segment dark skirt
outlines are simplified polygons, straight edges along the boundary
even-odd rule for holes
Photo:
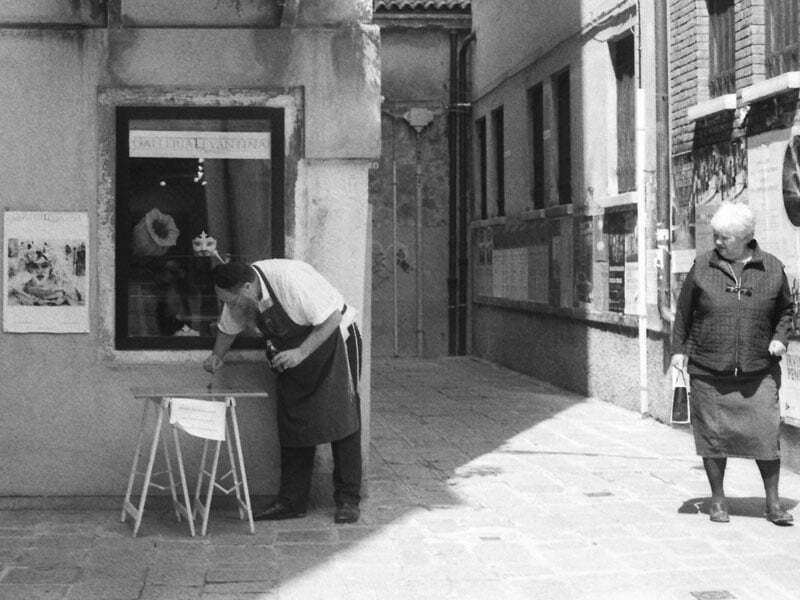
[[[778,394],[781,368],[777,367],[767,374],[749,377],[719,377],[695,375],[691,379],[691,421],[697,454],[704,457],[737,457],[761,460],[774,460],[780,457],[779,433],[780,421]]]

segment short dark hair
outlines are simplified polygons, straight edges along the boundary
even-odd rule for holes
[[[241,262],[231,261],[231,262],[219,264],[212,269],[211,274],[215,286],[221,289],[228,290],[235,290],[246,283],[255,281],[255,271],[247,264]]]

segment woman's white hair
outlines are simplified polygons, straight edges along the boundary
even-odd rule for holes
[[[746,204],[724,201],[711,219],[710,224],[713,230],[718,233],[729,234],[743,237],[755,234],[755,216],[752,210]]]

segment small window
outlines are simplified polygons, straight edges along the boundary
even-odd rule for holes
[[[617,151],[617,171],[618,193],[624,193],[634,190],[636,185],[636,142],[635,115],[636,97],[634,40],[634,35],[628,35],[611,44],[611,51],[616,80],[617,102],[617,123],[616,127]]]
[[[570,73],[568,69],[553,77],[553,90],[555,102],[557,134],[557,161],[558,171],[557,178],[558,198],[559,204],[568,204],[572,202],[571,193],[571,114]]]
[[[495,176],[495,185],[497,216],[505,216],[504,170],[504,115],[503,108],[501,107],[496,109],[491,113],[494,139]]]
[[[531,146],[531,188],[533,207],[537,209],[545,208],[544,159],[544,121],[543,88],[542,84],[538,84],[528,91]]]
[[[707,5],[709,16],[709,95],[714,97],[735,92],[735,39],[734,0],[707,0]]]
[[[479,187],[480,219],[488,219],[488,200],[487,195],[488,191],[487,178],[487,169],[488,165],[487,156],[487,135],[486,118],[482,117],[476,121],[476,139],[479,161]]]
[[[283,117],[280,109],[252,108],[170,108],[120,107],[117,111],[116,288],[115,340],[117,349],[192,349],[212,347],[219,310],[209,272],[217,260],[212,254],[246,261],[283,256]],[[239,347],[258,347],[257,336],[242,336]]]
[[[783,73],[800,69],[800,40],[799,36],[800,22],[800,7],[797,0],[767,0],[765,5],[766,13],[767,77],[774,77]]]

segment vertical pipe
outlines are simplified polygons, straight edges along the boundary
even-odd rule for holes
[[[671,211],[670,207],[671,185],[670,169],[671,153],[669,85],[669,17],[667,3],[656,1],[654,13],[655,76],[656,98],[655,116],[656,120],[656,205],[657,233],[656,240],[659,251],[658,272],[658,306],[661,317],[671,322],[673,318],[673,311],[671,297],[671,268],[670,264],[671,226]]]
[[[649,412],[647,372],[647,315],[646,292],[647,266],[647,218],[645,184],[646,132],[645,107],[645,89],[638,87],[636,97],[636,178],[637,200],[637,216],[638,296],[637,308],[638,318],[639,362],[640,388],[640,412],[643,416]]]
[[[417,355],[422,358],[424,349],[423,330],[423,235],[422,178],[421,143],[420,131],[418,129],[415,136],[416,147],[415,151],[416,191],[416,300],[417,315],[416,324]]]
[[[398,275],[397,271],[398,251],[397,212],[397,169],[396,160],[392,160],[392,201],[393,205],[392,216],[393,237],[392,248],[392,264],[393,286],[393,354],[395,357],[399,356],[398,325]]]
[[[471,208],[469,204],[470,146],[470,121],[471,109],[468,90],[468,56],[470,45],[477,38],[474,31],[460,42],[458,50],[458,100],[459,104],[458,121],[459,138],[458,143],[459,164],[458,207],[458,262],[457,305],[457,329],[458,333],[457,354],[462,355],[467,354],[471,349],[468,344],[469,310],[468,296],[469,274],[469,250],[468,227]]]
[[[459,99],[460,87],[458,65],[458,44],[459,34],[455,31],[450,31],[450,61],[448,127],[447,131],[449,168],[448,176],[449,180],[448,257],[448,355],[457,354],[458,320],[458,299],[457,295],[459,250],[458,243],[458,211],[460,158],[458,153],[459,115],[456,111]]]

